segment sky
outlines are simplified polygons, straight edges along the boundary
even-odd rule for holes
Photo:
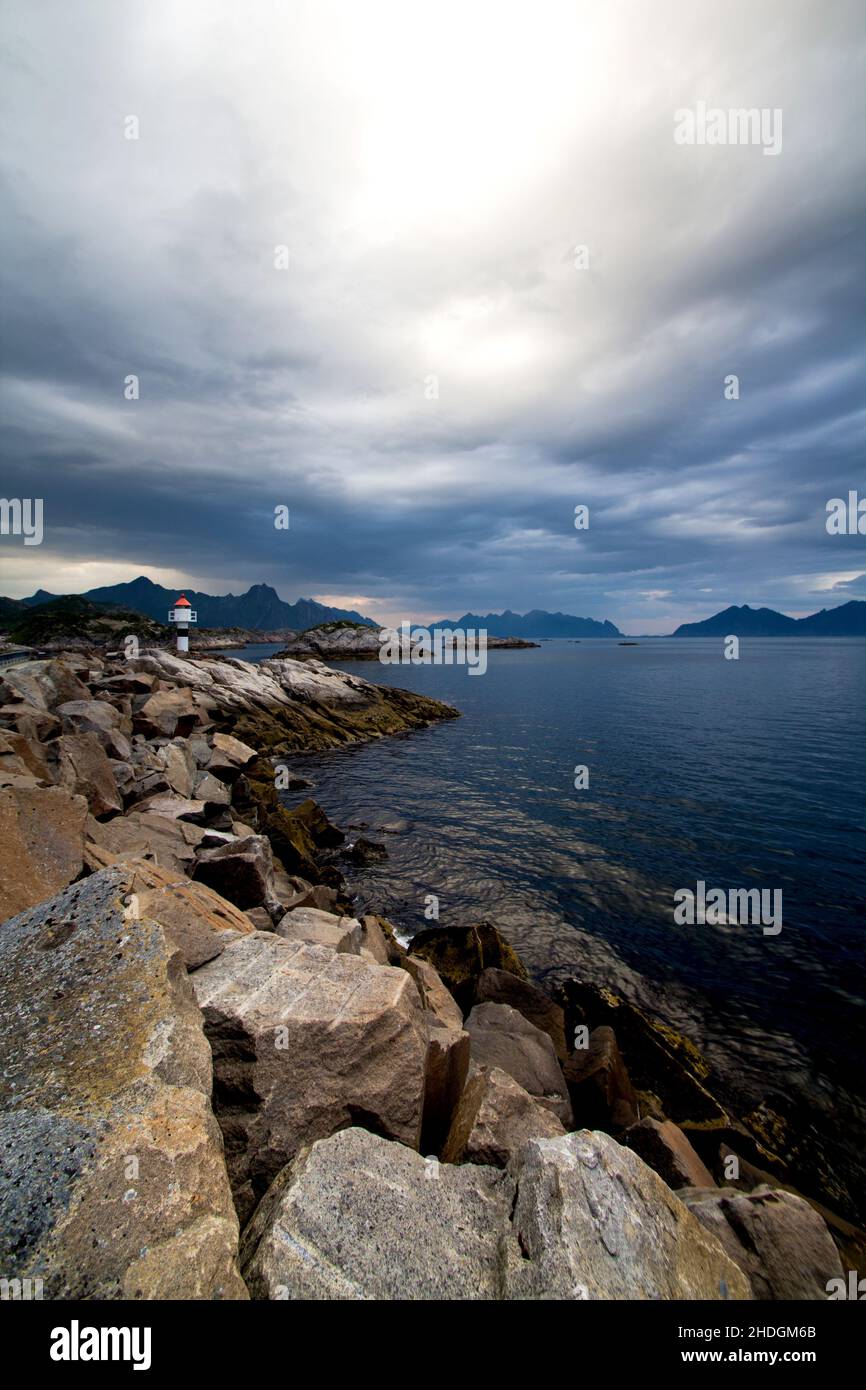
[[[145,4],[4,0],[0,375],[0,496],[43,499],[43,544],[0,535],[0,593],[74,592],[147,574],[157,582],[223,594],[267,581],[288,601],[309,596],[389,622],[536,607],[610,620],[629,633],[667,632],[735,603],[766,605],[798,616],[866,596],[866,537],[827,534],[827,500],[866,488],[864,457],[866,334],[866,13],[861,0],[597,3],[382,0],[150,0]],[[681,143],[675,133],[698,107],[774,111],[780,143]],[[589,507],[589,526],[575,529],[575,506]],[[288,529],[274,526],[277,507],[288,508]]]

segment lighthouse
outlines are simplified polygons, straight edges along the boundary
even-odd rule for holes
[[[173,609],[169,611],[168,621],[177,625],[177,652],[182,653],[187,653],[189,649],[189,624],[197,622],[197,613],[192,608],[185,595],[181,595],[176,601]]]

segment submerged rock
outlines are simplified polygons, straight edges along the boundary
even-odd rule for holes
[[[435,967],[448,989],[457,1000],[465,1015],[472,1008],[477,984],[482,972],[489,967],[505,970],[523,980],[527,979],[527,972],[517,954],[497,929],[487,921],[467,927],[439,927],[423,930],[414,936],[409,946],[409,954],[426,960]]]

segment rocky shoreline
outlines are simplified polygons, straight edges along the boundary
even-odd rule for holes
[[[575,980],[546,995],[492,923],[429,929],[403,947],[382,916],[355,916],[336,855],[345,838],[311,799],[290,812],[281,802],[277,775],[286,756],[419,729],[458,712],[439,702],[329,669],[312,653],[252,665],[233,658],[181,658],[156,648],[127,661],[93,650],[10,666],[0,674],[0,1126],[5,1161],[0,1179],[0,1275],[44,1280],[44,1298],[223,1299],[509,1298],[826,1299],[828,1282],[862,1266],[863,1235],[810,1193],[804,1198],[769,1142],[729,1114],[713,1093],[708,1066],[689,1041],[609,991]]]

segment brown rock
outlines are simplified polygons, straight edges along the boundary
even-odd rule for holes
[[[674,1189],[685,1187],[712,1188],[715,1184],[712,1176],[682,1131],[671,1121],[659,1122],[652,1118],[644,1118],[641,1122],[628,1128],[622,1137],[622,1142],[639,1154],[641,1158],[661,1176],[668,1186]]]
[[[164,776],[169,788],[180,797],[193,800],[195,782],[198,772],[194,757],[187,741],[182,739],[176,739],[158,751],[164,772]]]
[[[157,922],[180,953],[187,968],[193,970],[221,954],[231,942],[254,931],[254,927],[245,914],[205,885],[193,882],[181,873],[167,871],[145,860],[132,858],[123,865],[121,870],[127,894],[137,898],[135,910],[138,917]]]
[[[87,804],[83,797],[72,795],[65,787],[8,789],[0,791],[0,922],[50,897],[68,884],[82,872],[84,859],[84,838]]]
[[[104,747],[115,751],[111,735],[120,730],[122,715],[112,706],[106,702],[93,699],[82,699],[64,703],[57,706],[56,712],[62,718],[62,725],[64,733],[92,733],[96,735]]]
[[[108,855],[108,862],[138,857],[148,858],[170,872],[190,870],[195,860],[196,834],[201,838],[202,830],[188,823],[133,811],[105,822],[88,821],[87,830],[89,860],[102,868]]]
[[[548,1108],[540,1104],[507,1073],[496,1067],[480,1068],[468,1082],[459,1100],[441,1156],[446,1163],[476,1163],[504,1167],[529,1139],[553,1138],[566,1133],[561,1123]]]
[[[358,1122],[416,1149],[420,1138],[427,1045],[411,995],[414,989],[406,973],[368,964],[358,957],[317,946],[281,940],[269,932],[256,932],[234,943],[191,977],[214,1055],[215,1105],[224,1132],[229,1170],[242,1220],[297,1148]]]
[[[360,955],[361,925],[356,919],[324,912],[314,908],[298,908],[285,913],[274,928],[276,934],[284,940],[304,942],[326,946],[336,951],[356,955]]]
[[[244,909],[261,906],[278,908],[273,890],[273,857],[269,841],[264,836],[249,836],[199,853],[193,873],[194,879],[206,883],[237,906]]]
[[[462,1026],[455,1027],[444,1024],[431,1012],[425,1012],[420,1016],[428,1038],[421,1138],[421,1151],[429,1156],[439,1153],[449,1132],[455,1112],[466,1082],[470,1060],[470,1036]]]
[[[92,815],[99,817],[122,811],[123,804],[107,754],[97,734],[86,733],[64,734],[56,742],[58,762],[58,783],[72,792],[86,798]]]
[[[410,974],[415,982],[423,1008],[432,1012],[442,1024],[452,1028],[463,1029],[463,1016],[459,1006],[445,986],[435,968],[422,958],[405,954],[399,961],[400,966]]]
[[[574,1052],[566,1064],[564,1071],[577,1125],[582,1128],[617,1132],[635,1124],[639,1119],[633,1089],[612,1028],[605,1026],[594,1029],[590,1035],[588,1050]]]
[[[704,1227],[714,1235],[731,1258],[750,1279],[755,1298],[773,1300],[827,1300],[827,1282],[844,1274],[839,1255],[823,1220],[807,1202],[789,1192],[762,1187],[747,1194],[728,1189],[680,1189],[677,1195]]]
[[[479,1066],[498,1067],[507,1072],[533,1097],[552,1111],[567,1129],[572,1128],[572,1110],[565,1081],[550,1037],[532,1024],[513,1008],[503,1004],[485,1003],[473,1008],[466,1021],[466,1027],[470,1034],[472,1061]]]
[[[199,709],[191,689],[183,688],[158,690],[148,697],[134,717],[134,730],[151,737],[165,736],[170,738],[176,735],[183,737],[188,736],[199,720]]]
[[[489,967],[481,973],[476,986],[475,1003],[492,1002],[506,1004],[516,1009],[532,1023],[550,1036],[561,1064],[567,1060],[570,1051],[566,1042],[564,1010],[530,981],[522,979],[510,971]]]

